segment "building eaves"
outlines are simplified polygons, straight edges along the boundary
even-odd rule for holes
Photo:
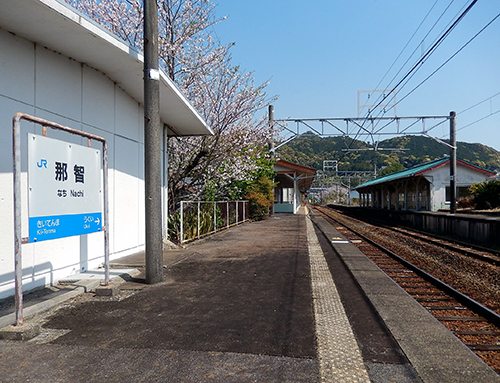
[[[448,164],[450,160],[449,157],[447,157],[440,159],[436,160],[419,165],[415,166],[415,167],[398,172],[390,174],[386,176],[374,179],[367,182],[353,189],[359,189],[364,188],[370,186],[381,184],[387,182],[410,177],[414,177],[423,175],[428,172],[439,168]],[[457,159],[457,165],[463,166],[483,173],[492,176],[496,174],[488,170],[469,163],[463,160]]]
[[[76,11],[65,3],[55,0],[0,0],[0,28],[87,65],[103,73],[113,81],[139,103],[144,103],[143,67],[143,56],[133,48],[85,16]],[[160,113],[161,121],[169,127],[169,134],[186,135],[206,135],[213,134],[211,129],[200,115],[165,73],[161,72],[160,77]]]
[[[420,175],[430,170],[446,163],[446,161],[449,161],[449,158],[444,158],[436,160],[424,164],[415,166],[415,167],[374,179],[356,187],[355,189],[363,188],[365,187],[383,183],[399,179]]]

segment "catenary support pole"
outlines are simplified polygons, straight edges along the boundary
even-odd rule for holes
[[[450,213],[455,215],[456,211],[456,145],[457,147],[456,138],[456,112],[452,111],[450,114],[450,146],[451,144],[450,153]]]
[[[270,157],[272,161],[273,160],[275,159],[275,145],[274,138],[275,134],[274,129],[274,107],[273,105],[269,105],[268,110],[269,126],[271,130],[271,136],[269,146]],[[274,208],[274,201],[270,210],[271,215],[275,213]],[[274,197],[275,194],[275,187],[273,185],[272,191]]]
[[[156,0],[144,0],[144,88],[145,122],[144,128],[145,142],[145,215],[146,231],[145,235],[146,265],[146,283],[153,284],[163,281],[162,227],[161,186],[161,143],[163,138],[159,110],[159,82],[160,78],[158,52],[158,28]]]
[[[271,135],[269,146],[269,150],[271,158],[274,158],[275,154],[274,132],[274,121],[273,123],[274,117],[274,107],[273,105],[269,105],[268,109],[269,127],[270,127],[272,136]]]

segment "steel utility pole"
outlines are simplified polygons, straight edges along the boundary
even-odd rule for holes
[[[162,225],[161,182],[161,144],[163,139],[159,108],[159,83],[160,77],[158,51],[158,31],[157,8],[156,0],[144,0],[144,91],[145,123],[144,127],[145,141],[145,221],[146,231],[145,235],[146,265],[146,283],[153,284],[163,281]]]
[[[450,168],[450,213],[455,215],[456,211],[456,150],[457,145],[456,140],[456,112],[452,111],[450,114]]]

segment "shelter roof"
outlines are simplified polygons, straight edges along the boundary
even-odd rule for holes
[[[434,170],[448,165],[450,161],[450,157],[446,157],[439,159],[422,164],[408,169],[371,180],[363,184],[356,187],[355,189],[358,189],[395,180],[400,179],[419,176]],[[457,158],[457,165],[463,166],[485,174],[491,176],[495,175],[495,173],[464,161]]]
[[[295,178],[297,182],[299,190],[303,192],[307,191],[311,186],[316,174],[316,169],[295,164],[282,160],[277,160],[274,167],[278,174],[278,178],[281,174],[281,177],[286,177],[285,175],[296,174]]]
[[[316,169],[299,165],[287,161],[281,160],[277,160],[275,164],[275,168],[278,173],[292,173],[296,171],[299,173],[314,175],[316,174]],[[285,168],[283,169],[278,169],[280,168]]]
[[[98,70],[102,72],[140,103],[144,103],[143,66],[143,55],[123,41],[66,4],[55,0],[0,0],[0,28],[4,29],[28,40],[39,44]],[[161,70],[160,77],[160,114],[162,123],[167,124],[169,135],[203,135],[214,134],[209,126],[165,73]]]

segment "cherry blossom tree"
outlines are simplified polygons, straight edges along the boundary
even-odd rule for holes
[[[211,36],[212,26],[224,20],[215,16],[215,4],[207,0],[158,0],[159,18],[159,41],[160,65],[183,92],[215,132],[212,137],[174,137],[169,139],[169,201],[171,210],[182,199],[220,198],[243,195],[244,191],[238,182],[247,179],[256,173],[259,167],[258,159],[263,156],[272,135],[265,118],[255,119],[256,113],[266,107],[271,100],[265,93],[266,83],[255,86],[252,73],[242,72],[239,67],[232,64],[230,51],[232,44],[224,46]],[[142,0],[65,0],[137,49],[142,50]]]

